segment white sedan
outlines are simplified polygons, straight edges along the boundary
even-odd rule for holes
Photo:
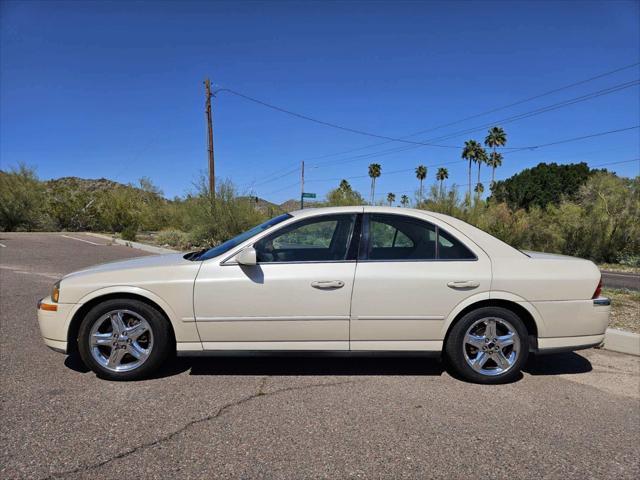
[[[485,384],[514,380],[530,352],[541,353],[576,350],[601,344],[610,314],[610,301],[600,296],[600,272],[592,262],[572,257],[520,251],[464,222],[445,215],[419,210],[379,207],[342,207],[304,210],[278,216],[214,248],[193,253],[150,256],[104,264],[67,275],[54,286],[52,295],[39,301],[38,318],[45,345],[64,353],[78,351],[84,362],[101,377],[115,380],[138,379],[152,374],[170,354],[195,355],[223,351],[415,351],[444,355],[452,369],[465,379]]]

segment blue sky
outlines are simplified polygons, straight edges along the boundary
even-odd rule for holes
[[[22,162],[35,167],[41,179],[63,176],[106,177],[129,183],[147,175],[170,197],[186,193],[207,164],[202,79],[210,75],[212,82],[308,116],[385,136],[400,137],[455,121],[640,61],[640,4],[636,1],[577,2],[131,2],[3,2],[1,7],[0,164],[3,169]],[[411,170],[420,163],[427,164],[432,182],[438,165],[449,168],[449,183],[466,184],[466,167],[457,148],[419,147],[394,142],[340,155],[324,156],[383,142],[297,119],[223,92],[215,100],[214,111],[217,175],[274,202],[299,197],[299,161],[306,160],[307,190],[323,195],[344,177],[367,196],[367,165],[375,161],[383,166],[376,192],[413,195],[418,183]],[[638,85],[535,116],[502,124],[508,135],[509,147],[532,146],[640,124],[640,93]],[[637,129],[596,138],[507,154],[497,177],[502,178],[542,161],[564,163],[585,161],[592,165],[628,161],[607,167],[627,176],[639,175],[640,137]],[[522,104],[410,138],[419,142],[449,136],[436,142],[456,147],[471,137],[482,141],[486,124],[639,79],[640,70],[638,66]],[[478,127],[478,132],[450,135]],[[377,151],[395,149],[377,157]]]

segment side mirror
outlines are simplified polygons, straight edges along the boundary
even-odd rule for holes
[[[247,247],[239,252],[235,257],[236,262],[241,265],[248,266],[253,266],[257,264],[257,257],[256,250],[252,247]]]

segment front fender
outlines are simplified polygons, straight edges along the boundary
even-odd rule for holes
[[[171,323],[174,331],[177,342],[195,342],[200,343],[200,340],[195,321],[184,321],[179,317],[171,306],[159,296],[153,292],[139,287],[124,285],[115,285],[92,291],[84,296],[80,300],[73,308],[67,318],[67,328],[76,314],[84,305],[101,297],[122,294],[127,294],[145,298],[154,303],[163,310]]]

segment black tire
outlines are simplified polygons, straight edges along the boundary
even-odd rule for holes
[[[112,299],[99,304],[92,308],[87,314],[80,325],[77,343],[79,352],[83,362],[101,378],[118,381],[137,380],[149,377],[160,367],[170,354],[172,338],[166,318],[156,309],[144,302],[131,299]],[[94,357],[90,340],[91,332],[97,322],[103,323],[105,315],[111,312],[124,310],[129,311],[147,321],[152,340],[148,354],[140,366],[124,371],[115,371],[104,366]],[[105,356],[113,349],[109,345],[99,351],[105,352]],[[125,359],[133,360],[135,366],[135,357],[125,355]]]
[[[500,307],[482,307],[465,314],[452,328],[447,338],[445,346],[445,354],[450,367],[462,378],[475,383],[490,384],[508,383],[520,377],[520,370],[526,361],[529,351],[528,331],[520,318],[513,311]],[[510,324],[517,335],[519,342],[519,348],[511,366],[503,368],[495,361],[491,351],[485,352],[488,360],[484,368],[476,367],[480,370],[492,372],[490,373],[482,373],[474,369],[469,363],[478,358],[481,350],[465,343],[465,336],[470,328],[477,328],[481,331],[486,322],[479,322],[484,319],[496,319],[499,331],[504,332],[506,325]],[[508,355],[515,350],[515,346],[503,348]],[[501,348],[490,342],[482,348]]]

